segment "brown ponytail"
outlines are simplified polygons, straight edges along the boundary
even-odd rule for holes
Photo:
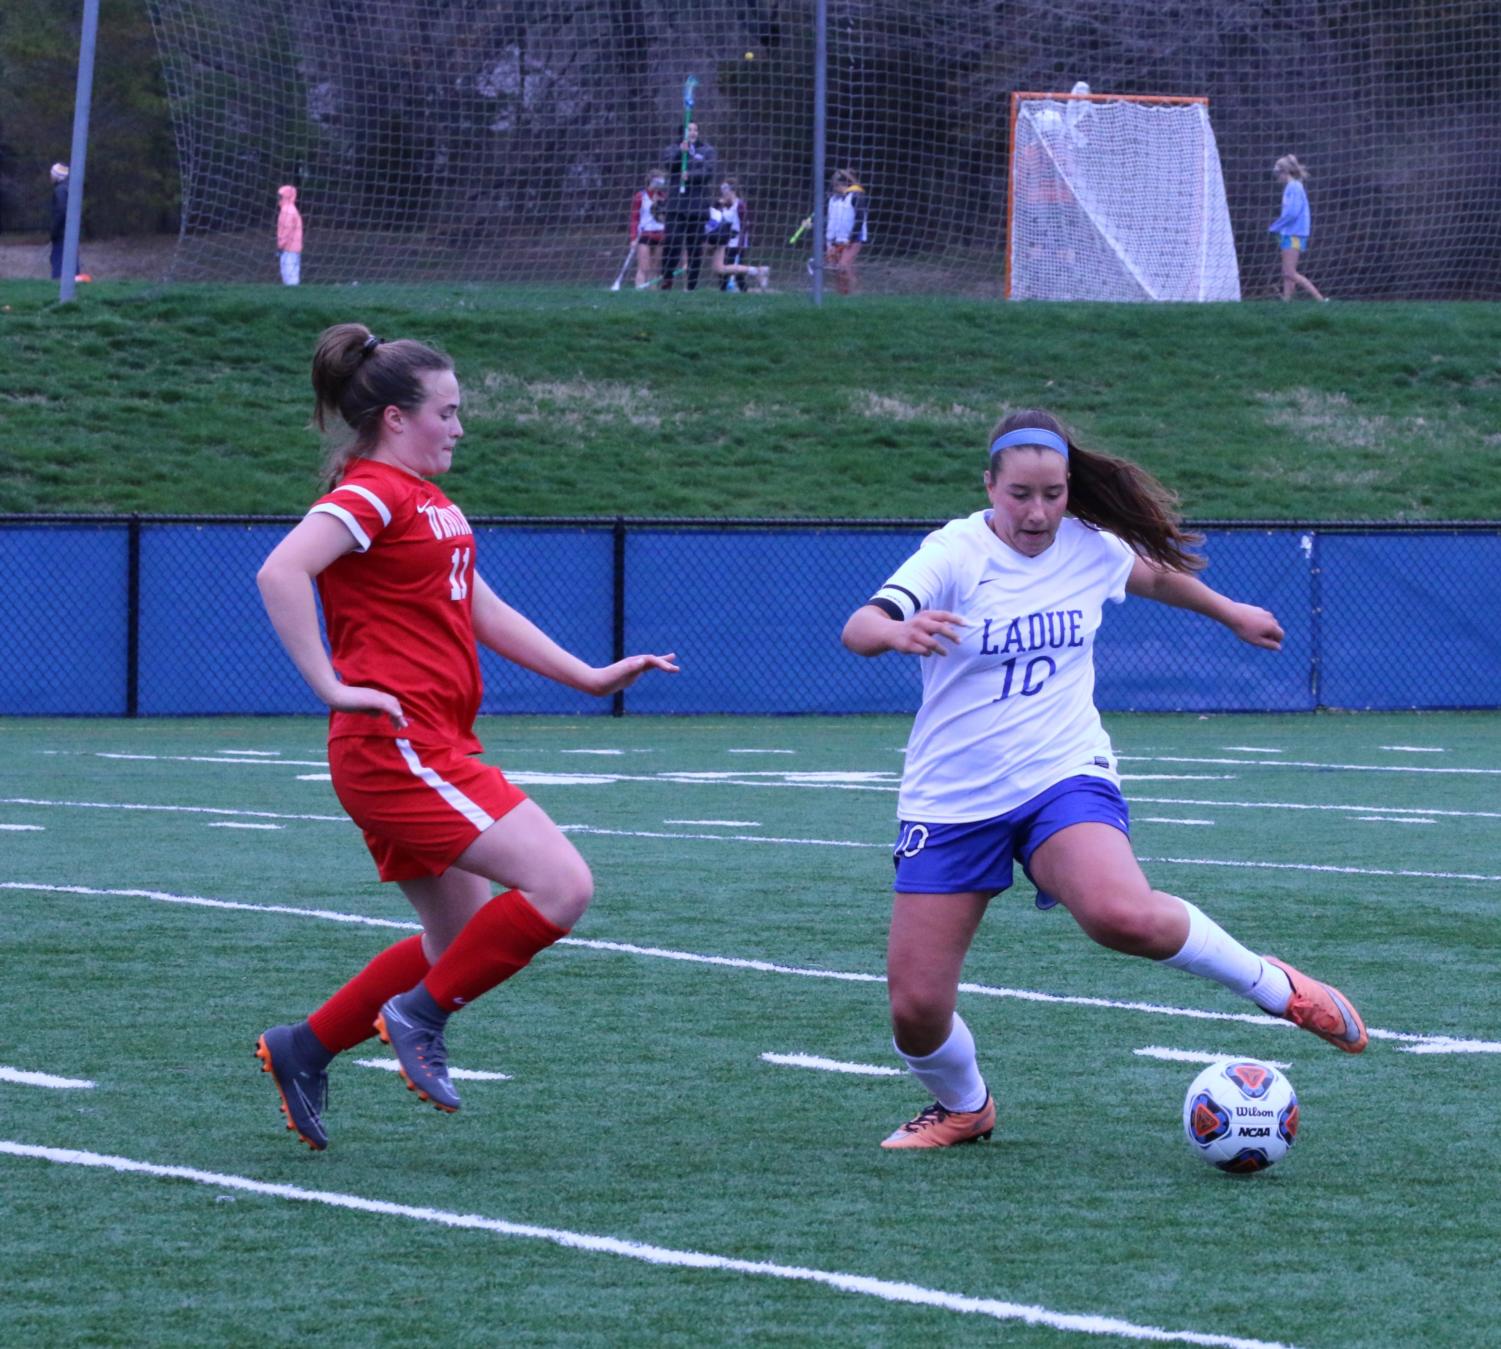
[[[360,323],[343,323],[327,328],[320,336],[312,361],[311,380],[315,398],[313,421],[319,430],[331,433],[321,472],[329,485],[336,484],[350,458],[373,449],[379,438],[382,412],[391,405],[409,412],[420,406],[425,395],[421,377],[425,372],[453,370],[452,362],[446,355],[411,339],[386,342]],[[342,422],[353,435],[338,435],[335,418]]]
[[[1124,540],[1140,555],[1169,570],[1193,574],[1205,566],[1205,558],[1187,550],[1202,543],[1202,535],[1184,532],[1177,508],[1178,497],[1145,470],[1130,461],[1079,447],[1071,434],[1055,416],[1040,409],[1022,409],[1005,417],[991,432],[987,445],[1008,432],[1024,428],[1040,428],[1062,437],[1069,446],[1068,512],[1084,523],[1109,532]],[[993,478],[1005,449],[991,453],[990,471]]]

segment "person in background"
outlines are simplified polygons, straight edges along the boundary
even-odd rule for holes
[[[684,134],[664,152],[663,165],[667,181],[666,234],[662,262],[662,290],[671,289],[678,267],[685,273],[685,285],[688,290],[696,289],[702,261],[703,241],[715,181],[716,155],[714,147],[701,139],[698,122],[690,120]]]
[[[661,253],[666,227],[662,217],[666,199],[666,179],[660,171],[653,170],[648,176],[645,185],[633,195],[629,224],[629,242],[636,246],[636,290],[642,290],[652,285],[661,267]]]
[[[1268,226],[1269,231],[1278,237],[1281,254],[1282,301],[1292,300],[1296,288],[1302,288],[1319,302],[1327,299],[1300,270],[1300,261],[1306,255],[1311,231],[1311,215],[1306,188],[1306,171],[1295,156],[1289,154],[1278,158],[1273,167],[1278,181],[1284,185],[1280,216]]]
[[[628,687],[647,671],[677,671],[673,655],[636,655],[596,668],[569,653],[496,595],[475,567],[476,539],[461,510],[431,481],[448,471],[461,436],[459,384],[449,357],[416,341],[384,341],[359,323],[343,323],[324,330],[313,357],[314,421],[322,429],[343,428],[324,465],[329,489],[265,559],[256,579],[275,632],[314,693],[330,708],[328,759],[334,792],[363,834],[381,879],[398,883],[424,929],[382,952],[303,1021],[266,1029],[255,1052],[275,1083],[289,1128],[316,1151],[326,1147],[327,1070],[335,1056],[378,1033],[393,1049],[406,1086],[444,1112],[460,1108],[447,1065],[445,1027],[451,1014],[514,975],[576,924],[593,896],[590,869],[554,821],[496,768],[482,762],[473,723],[482,698],[477,642],[538,675],[600,697]],[[321,639],[315,588],[322,607],[331,658]]]
[[[68,204],[70,167],[65,163],[56,162],[50,168],[51,190],[50,246],[50,273],[53,280],[61,280]],[[83,272],[81,258],[75,270]]]
[[[852,294],[858,287],[856,261],[868,237],[868,198],[865,190],[856,179],[852,169],[842,167],[833,174],[827,206],[825,266],[832,273],[835,289],[842,295]]]
[[[279,210],[276,235],[281,279],[284,285],[295,286],[300,284],[300,271],[303,246],[303,220],[296,205],[297,189],[291,185],[284,185],[278,188]]]
[[[846,623],[842,643],[862,657],[895,652],[923,657],[923,697],[904,756],[887,973],[894,1049],[935,1100],[881,1143],[891,1149],[945,1147],[991,1136],[997,1105],[979,1067],[974,1039],[956,1007],[962,965],[991,899],[1012,885],[1014,860],[1035,884],[1039,909],[1061,904],[1095,943],[1212,981],[1353,1055],[1365,1049],[1368,1034],[1354,1006],[1336,989],[1244,946],[1195,905],[1150,885],[1134,855],[1114,752],[1094,704],[1094,644],[1105,604],[1133,595],[1205,615],[1254,647],[1280,650],[1284,631],[1270,611],[1221,596],[1195,577],[1204,559],[1186,550],[1201,540],[1183,532],[1172,495],[1136,464],[1081,447],[1053,414],[1032,408],[1007,415],[989,435],[984,481],[990,507],[936,530]]]
[[[753,281],[762,291],[769,287],[769,266],[751,266],[741,261],[747,249],[744,204],[732,179],[722,182],[706,225],[705,241],[711,250],[711,270],[719,277],[721,290],[748,289],[747,283]]]

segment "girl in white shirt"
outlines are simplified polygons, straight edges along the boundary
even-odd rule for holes
[[[1201,540],[1182,531],[1172,495],[1136,464],[1079,448],[1057,418],[1039,409],[1010,414],[992,431],[984,480],[991,508],[938,529],[847,622],[841,640],[860,656],[896,652],[934,658],[923,666],[923,702],[909,739],[900,797],[888,982],[895,1049],[936,1100],[882,1142],[888,1148],[948,1146],[991,1136],[996,1106],[979,1070],[973,1037],[955,1008],[962,963],[990,899],[1010,886],[1014,859],[1038,887],[1039,908],[1061,903],[1097,943],[1209,978],[1353,1054],[1362,1051],[1368,1038],[1358,1013],[1339,991],[1245,948],[1191,903],[1151,887],[1134,856],[1113,751],[1093,703],[1093,644],[1105,604],[1134,594],[1212,617],[1249,644],[1278,651],[1284,632],[1270,611],[1226,599],[1195,577],[1204,560],[1187,550]]]

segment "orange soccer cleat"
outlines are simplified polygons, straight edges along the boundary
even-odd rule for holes
[[[1282,1017],[1297,1026],[1318,1035],[1346,1053],[1357,1054],[1364,1050],[1368,1042],[1367,1030],[1358,1013],[1346,997],[1334,987],[1309,977],[1282,961],[1264,955],[1264,961],[1284,971],[1292,986],[1292,998]]]
[[[884,1139],[880,1146],[888,1149],[944,1147],[990,1139],[996,1122],[996,1110],[993,1096],[988,1094],[980,1110],[970,1112],[950,1111],[936,1101]]]

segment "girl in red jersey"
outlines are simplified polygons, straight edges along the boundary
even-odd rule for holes
[[[338,416],[354,434],[326,463],[331,488],[270,554],[256,578],[276,633],[312,689],[330,707],[329,762],[335,793],[363,833],[382,880],[396,881],[422,921],[423,932],[387,948],[303,1022],[269,1028],[255,1050],[276,1084],[290,1128],[316,1151],[326,1147],[327,1067],[335,1055],[377,1034],[393,1047],[406,1085],[442,1111],[460,1107],[446,1065],[444,1026],[451,1013],[514,974],[573,927],[593,896],[589,868],[554,822],[495,768],[474,758],[482,748],[472,728],[482,695],[476,642],[556,682],[602,697],[628,687],[647,670],[677,671],[673,655],[636,655],[598,669],[569,654],[493,592],[475,568],[475,540],[463,513],[429,479],[448,471],[461,430],[459,385],[449,358],[415,341],[384,341],[359,324],[340,324],[322,333],[311,367],[320,430]],[[321,597],[332,661],[321,641],[313,586]]]

